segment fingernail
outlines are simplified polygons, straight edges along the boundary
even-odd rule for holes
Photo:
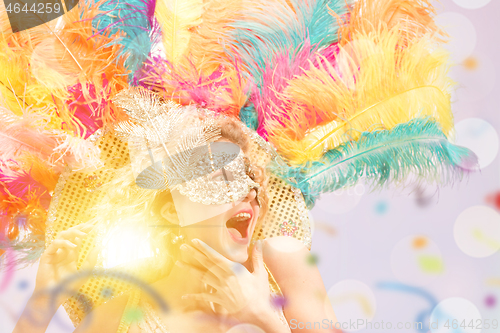
[[[180,298],[183,299],[185,299],[183,300],[188,299],[188,295],[184,295]]]
[[[182,262],[178,261],[176,261],[175,264],[179,267],[184,267],[184,264]]]
[[[197,244],[199,244],[199,241],[196,239],[192,239],[192,241],[191,239],[192,243]]]
[[[261,251],[262,251],[262,240],[258,240],[256,245],[258,250]]]
[[[186,244],[182,244],[180,247],[181,250],[186,251],[188,250],[188,246]]]

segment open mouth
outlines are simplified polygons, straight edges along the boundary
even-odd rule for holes
[[[253,212],[249,211],[243,211],[245,212],[240,212],[236,214],[227,221],[226,224],[227,229],[230,235],[236,242],[241,243],[246,243],[248,239],[249,227],[251,223],[252,219]]]

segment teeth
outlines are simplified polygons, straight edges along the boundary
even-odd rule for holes
[[[236,215],[232,218],[243,218],[247,219],[251,218],[251,215],[248,213],[240,213]]]

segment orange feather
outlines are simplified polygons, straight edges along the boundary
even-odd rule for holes
[[[431,0],[360,0],[355,3],[347,18],[338,18],[344,22],[339,30],[340,38],[339,42],[341,46],[352,41],[357,31],[365,33],[374,32],[383,27],[391,29],[398,25],[404,33],[400,34],[403,41],[403,45],[407,45],[412,40],[419,39],[424,35],[429,33],[435,35],[437,41],[444,41],[444,37],[448,36],[445,32],[436,25],[432,16],[435,15],[436,8],[431,4]],[[330,14],[337,16],[333,12]]]

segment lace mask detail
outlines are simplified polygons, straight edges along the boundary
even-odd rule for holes
[[[137,185],[143,188],[158,189],[173,189],[177,185],[211,174],[217,170],[222,169],[239,156],[240,148],[236,144],[229,142],[214,142],[206,145],[183,151],[169,156],[155,162],[145,169],[137,176],[136,181]],[[149,161],[155,161],[152,156]]]
[[[248,159],[240,152],[237,157],[223,168],[214,172],[175,186],[179,193],[188,197],[191,201],[208,205],[219,205],[234,202],[244,197],[253,189],[258,190],[261,186],[252,179],[253,175]]]

